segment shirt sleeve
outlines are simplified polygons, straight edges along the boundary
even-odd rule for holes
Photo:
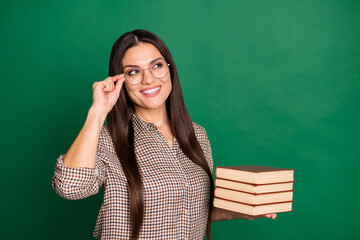
[[[206,131],[205,133],[205,153],[204,153],[209,165],[211,172],[212,176],[213,174],[213,160],[211,147],[210,142],[207,136]]]
[[[206,130],[201,126],[195,123],[193,123],[195,134],[199,142],[203,152],[207,161],[212,175],[213,175],[213,160],[211,147],[210,142],[208,138]]]
[[[60,195],[61,197],[72,200],[82,199],[98,193],[99,188],[103,187],[106,178],[105,165],[103,160],[105,156],[102,149],[102,141],[101,143],[102,136],[100,136],[97,152],[96,159],[96,164],[95,168],[80,167],[78,168],[71,168],[64,165],[63,162],[65,154],[59,156],[56,162],[54,174],[52,180],[52,186],[56,193]]]

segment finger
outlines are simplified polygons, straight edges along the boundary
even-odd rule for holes
[[[112,82],[113,81],[111,76],[110,76],[105,79],[103,80],[106,81]]]
[[[93,89],[99,88],[99,86],[101,86],[100,89],[102,88],[102,81],[100,82],[94,82],[92,86]]]
[[[276,213],[272,213],[264,215],[268,218],[275,219],[277,217]]]
[[[118,80],[113,91],[108,93],[108,97],[115,100],[115,102],[116,102],[120,95],[120,92],[124,81],[126,80],[122,79],[119,79],[121,80]]]
[[[114,82],[115,82],[122,78],[124,78],[124,74],[118,74],[120,75],[116,75],[108,78],[112,79],[110,80]]]
[[[114,88],[114,83],[112,82],[107,81],[103,81],[102,84],[102,88],[104,92],[111,92]]]
[[[115,91],[118,95],[119,94],[123,84],[125,80],[125,78],[120,78],[116,83],[115,87]]]

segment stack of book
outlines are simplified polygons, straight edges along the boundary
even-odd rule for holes
[[[294,174],[294,169],[288,169],[255,165],[248,166],[241,166],[219,167],[216,168],[215,172],[216,180],[215,178],[214,206],[220,208],[245,214],[255,216],[270,213],[276,213],[292,211]]]

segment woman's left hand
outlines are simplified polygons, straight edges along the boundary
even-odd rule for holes
[[[213,210],[211,218],[212,218],[212,222],[220,221],[222,220],[226,220],[243,219],[252,220],[260,218],[269,218],[274,219],[278,216],[277,215],[276,213],[272,213],[256,216],[249,215],[235,212],[226,210],[224,209],[213,207]]]
[[[227,212],[223,214],[227,215],[226,216],[226,219],[230,220],[237,219],[243,219],[252,220],[260,218],[269,218],[274,219],[278,216],[277,215],[276,213],[272,213],[261,215],[255,216],[239,213],[225,210],[223,210]]]

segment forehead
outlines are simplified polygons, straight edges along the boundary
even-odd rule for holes
[[[130,48],[126,51],[122,60],[122,64],[123,66],[127,65],[131,65],[146,66],[153,60],[160,57],[163,57],[159,50],[153,45],[149,43],[145,43],[141,42],[136,46]]]

